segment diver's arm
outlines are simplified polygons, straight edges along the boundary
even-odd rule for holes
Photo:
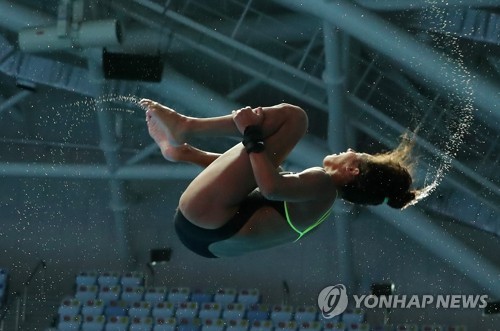
[[[307,169],[300,173],[296,174],[289,174],[283,175],[279,173],[272,163],[265,150],[259,153],[249,153],[249,156],[256,182],[263,196],[270,200],[295,201],[307,201],[325,197],[326,193],[330,191],[332,184],[328,176],[323,169],[318,167]]]

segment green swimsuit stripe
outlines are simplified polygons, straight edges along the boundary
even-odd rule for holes
[[[299,236],[294,242],[298,241],[300,239],[306,234],[312,230],[320,224],[325,220],[327,219],[331,212],[331,208],[323,214],[315,223],[303,231],[301,231],[295,227],[291,221],[289,214],[287,204],[285,200],[284,202],[284,206],[286,218],[289,225],[293,230],[299,234]]]

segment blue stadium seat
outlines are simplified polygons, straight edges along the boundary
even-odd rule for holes
[[[162,302],[166,300],[167,292],[167,291],[166,287],[150,287],[146,289],[145,290],[144,297],[144,301],[147,301],[153,303]]]
[[[105,315],[109,317],[110,316],[126,316],[128,311],[128,305],[126,302],[122,301],[110,301],[105,307]]]
[[[298,322],[298,330],[301,331],[319,331],[322,329],[322,325],[320,322],[316,321],[301,321],[303,322]]]
[[[368,323],[363,323],[357,324],[359,323],[353,323],[347,326],[347,331],[370,331],[370,327]]]
[[[188,301],[190,296],[190,292],[189,288],[185,287],[175,287],[177,288],[172,288],[167,295],[167,301],[175,303],[186,302]]]
[[[270,319],[274,322],[284,322],[292,320],[293,312],[293,307],[288,305],[283,305],[277,304],[279,305],[274,305],[271,310]]]
[[[160,303],[156,303],[153,307],[152,316],[156,318],[162,318],[166,319],[167,318],[174,317],[175,311],[175,305],[171,302],[158,302]]]
[[[128,331],[129,325],[129,321],[130,321],[128,316],[110,316],[107,318],[107,322],[105,326],[105,331]]]
[[[238,292],[238,294],[236,300],[237,302],[245,304],[247,306],[252,305],[250,304],[255,304],[259,303],[260,299],[260,293],[258,289],[243,289]]]
[[[176,309],[175,316],[178,320],[185,319],[192,319],[198,316],[198,309],[199,311],[198,304],[195,302],[182,302],[177,305]]]
[[[128,311],[128,315],[131,317],[144,317],[151,316],[152,304],[149,302],[143,301],[139,301],[137,302],[131,303]]]
[[[159,318],[155,318],[153,329],[153,331],[176,331],[177,321],[176,319],[172,317],[168,318],[158,317]]]
[[[106,285],[102,285],[98,294],[97,298],[104,301],[106,304],[112,301],[115,301],[120,299],[121,293],[121,287],[118,285],[114,285],[110,286]]]
[[[96,285],[97,283],[97,279],[98,275],[96,272],[90,271],[81,271],[76,277],[76,284],[77,286],[84,285],[90,286],[91,285]]]
[[[81,326],[81,331],[103,331],[105,326],[106,320],[105,316],[101,315],[99,315],[93,316],[89,315],[83,317],[83,322]]]
[[[140,286],[133,287],[129,286],[125,286],[127,287],[124,287],[121,295],[121,300],[131,303],[132,302],[142,301],[144,297],[144,293],[145,291],[144,287]]]
[[[260,320],[268,320],[270,312],[269,311],[269,305],[265,304],[255,304],[250,306],[247,310],[246,317],[249,321]]]
[[[294,321],[273,321],[275,329],[273,330],[278,331],[296,331],[298,328],[298,326],[296,322]]]
[[[345,331],[346,327],[344,323],[342,322],[327,322],[323,324],[323,331]]]
[[[201,307],[198,316],[202,319],[218,319],[221,315],[222,308],[220,304],[218,303],[213,302],[211,303],[205,303],[201,304]]]
[[[315,321],[317,316],[317,311],[316,307],[312,306],[301,306],[295,308],[294,316],[294,320],[298,322],[308,322]]]
[[[201,329],[201,320],[197,318],[192,319],[188,319],[184,318],[182,319],[178,319],[178,322],[177,331],[200,331]]]
[[[144,284],[144,274],[141,272],[128,272],[124,274],[123,274],[120,280],[120,284],[124,287],[130,286],[131,287],[143,286]]]
[[[226,320],[226,331],[245,331],[249,330],[250,324],[248,320],[244,319],[239,319],[233,320],[235,319],[229,319],[231,320]]]
[[[120,274],[116,272],[105,272],[101,274],[100,274],[97,279],[97,284],[102,287],[103,286],[107,286],[111,287],[112,286],[119,285],[120,279]]]
[[[98,316],[103,314],[105,305],[103,300],[97,299],[95,300],[87,300],[83,305],[81,311],[82,315],[86,316],[90,315],[91,316]]]
[[[218,290],[217,290],[215,294],[214,293],[213,301],[218,303],[225,304],[236,302],[237,292],[234,288],[222,288]]]
[[[135,317],[131,319],[131,322],[129,327],[129,331],[151,331],[153,327],[153,319],[149,316],[145,317]]]
[[[254,320],[253,322],[252,320],[250,327],[250,331],[271,331],[274,329],[274,325],[272,321],[270,320]]]
[[[227,304],[226,304],[222,312],[222,318],[227,320],[232,319],[242,319],[246,317],[246,312],[245,305],[241,303],[229,303]]]
[[[221,319],[217,318],[214,319],[210,318],[202,318],[202,326],[201,331],[224,331],[225,327],[225,321]]]
[[[88,300],[92,300],[97,298],[98,291],[98,287],[95,285],[81,285],[77,287],[77,290],[75,296],[76,299],[82,301],[80,302],[84,302]]]
[[[58,309],[58,312],[59,316],[75,316],[80,314],[82,305],[81,304],[79,300],[72,298],[67,298],[62,301]]]
[[[79,330],[82,322],[82,318],[80,315],[74,316],[65,315],[60,317],[58,325],[58,330],[61,331],[72,331]]]
[[[190,301],[196,302],[201,305],[201,304],[209,302],[213,302],[213,294],[212,294],[200,289],[196,289],[191,293],[191,297]]]

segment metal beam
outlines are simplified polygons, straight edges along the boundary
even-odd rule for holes
[[[145,7],[125,5],[113,6],[117,10],[121,10],[125,14],[140,22],[156,29],[166,29],[170,27],[171,36],[196,50],[215,58],[256,78],[261,79],[283,91],[302,99],[307,99],[307,103],[320,107],[324,107],[325,94],[323,81],[260,51],[220,33],[209,27],[194,21],[171,10],[164,12],[162,7],[157,7],[150,1],[141,1],[141,5],[152,4],[149,10],[145,11]]]
[[[45,26],[54,25],[56,21],[55,18],[41,13],[40,11],[29,8],[9,0],[0,0],[0,26],[7,27],[11,30],[19,31],[26,28],[32,28],[40,26]]]
[[[202,169],[198,167],[189,165],[172,165],[168,164],[162,165],[152,165],[130,166],[122,167],[112,174],[107,165],[99,164],[90,165],[74,164],[65,164],[67,165],[44,163],[29,163],[5,162],[0,164],[0,177],[22,177],[48,178],[79,179],[86,179],[107,180],[111,179],[130,180],[190,180],[197,176]]]
[[[328,108],[328,132],[327,145],[331,151],[342,151],[347,147],[346,138],[345,102],[345,98],[347,93],[345,89],[345,72],[342,47],[342,32],[329,22],[325,21],[323,25],[325,56],[325,69],[323,76],[327,92]]]
[[[116,240],[118,245],[117,250],[124,266],[129,266],[128,264],[131,257],[130,247],[128,237],[126,212],[128,208],[124,195],[125,195],[124,185],[122,180],[115,178],[109,179],[110,199],[110,208],[113,213],[114,223],[114,228],[116,235]],[[97,114],[98,123],[101,140],[99,146],[104,154],[109,172],[113,174],[119,169],[120,165],[118,154],[120,147],[115,135],[114,126],[114,114],[100,102],[94,107]],[[104,88],[104,81],[99,84]]]
[[[474,251],[463,243],[447,233],[444,229],[430,221],[426,215],[420,212],[415,208],[408,208],[403,212],[386,207],[377,207],[375,208],[370,208],[370,212],[379,216],[388,223],[407,235],[413,240],[420,244],[434,254],[469,278],[474,281],[490,294],[494,298],[500,298],[500,268],[481,255]]]
[[[5,111],[8,110],[24,99],[28,96],[32,94],[32,92],[28,90],[23,90],[5,100],[0,106],[0,114]]]
[[[496,84],[480,78],[480,75],[473,75],[453,60],[445,55],[416,40],[413,36],[372,13],[344,0],[327,1],[319,0],[309,0],[305,6],[301,0],[273,0],[273,1],[293,10],[313,15],[332,23],[360,41],[397,62],[422,80],[432,84],[439,89],[445,89],[452,95],[458,95],[467,100],[471,99],[480,110],[475,115],[482,118],[484,122],[491,123],[493,127],[498,127],[500,122],[500,86]]]
[[[499,3],[498,0],[454,0],[440,1],[418,0],[356,0],[356,3],[360,4],[361,6],[376,10],[385,10],[389,11],[398,10],[417,10],[425,8],[454,7],[452,6],[461,7],[466,7],[470,8],[475,7],[499,7]]]
[[[326,20],[323,25],[323,31],[325,54],[325,70],[323,74],[323,78],[326,87],[328,104],[328,130],[327,145],[331,151],[343,151],[347,147],[346,138],[346,123],[344,110],[346,91],[344,86],[345,82],[345,72],[342,47],[342,32]],[[335,229],[335,240],[338,257],[339,276],[342,282],[346,285],[349,290],[353,290],[353,274],[351,260],[351,245],[349,213],[341,211],[335,215],[337,215],[334,227]]]

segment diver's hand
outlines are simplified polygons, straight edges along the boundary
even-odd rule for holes
[[[247,106],[247,107],[238,110],[232,111],[233,120],[241,134],[243,134],[246,128],[253,125],[261,126],[264,120],[264,116],[262,108],[258,107],[253,109]]]

